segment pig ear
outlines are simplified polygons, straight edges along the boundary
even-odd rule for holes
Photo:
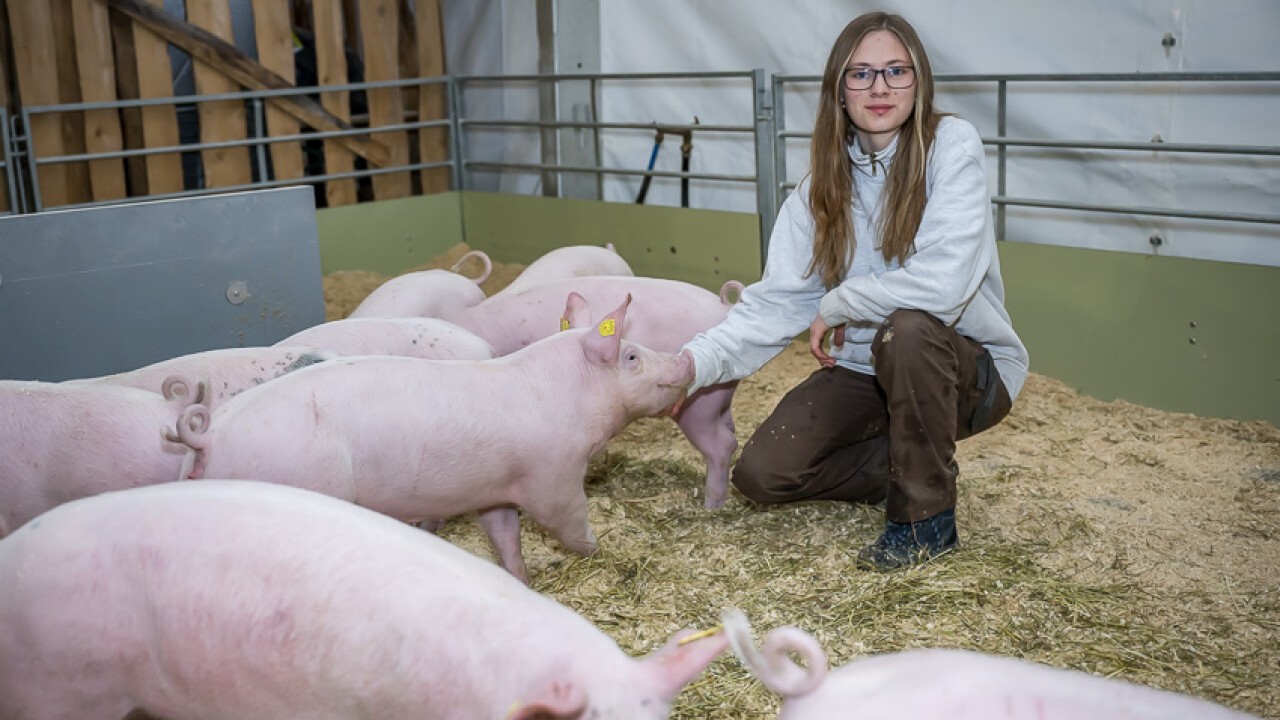
[[[629,292],[622,305],[604,318],[592,329],[588,331],[583,341],[586,354],[589,360],[598,364],[613,364],[617,362],[621,340],[621,333],[627,309],[632,299]]]
[[[561,319],[561,331],[573,328],[587,327],[590,323],[590,311],[588,303],[585,298],[576,292],[571,291],[568,296],[564,313]]]
[[[587,707],[587,699],[583,690],[577,685],[570,682],[552,681],[535,690],[527,702],[520,703],[505,716],[510,720],[575,720],[582,717]]]
[[[655,682],[660,696],[670,702],[718,656],[729,647],[729,641],[724,632],[718,630],[710,634],[683,631],[673,636],[665,646],[644,659],[641,664]]]

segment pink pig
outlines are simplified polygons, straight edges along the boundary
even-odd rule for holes
[[[647,658],[631,659],[614,641],[573,611],[525,587],[493,565],[426,533],[357,506],[304,490],[257,482],[211,481],[140,488],[81,500],[48,512],[0,544],[0,717],[58,720],[116,720],[128,716],[230,720],[260,719],[513,720],[592,718],[667,719],[672,701],[728,645],[722,634],[695,640],[684,630]]]
[[[392,355],[434,359],[454,359],[477,360],[491,358],[495,355],[489,343],[454,324],[440,319],[412,317],[400,318],[350,318],[323,323],[301,331],[279,342],[277,346],[299,345],[320,347],[345,356],[362,355]]]
[[[169,437],[184,407],[199,400],[204,393],[189,380],[174,376],[163,384],[164,394],[109,384],[85,384],[0,380],[0,537],[4,537],[40,513],[71,500],[128,487],[172,481],[182,469],[185,448]]]
[[[546,253],[527,266],[515,280],[493,296],[512,294],[542,283],[589,276],[635,276],[627,261],[618,255],[613,245],[609,243],[604,247],[585,245],[559,247]]]
[[[135,370],[102,377],[65,381],[64,384],[117,385],[137,388],[160,393],[163,382],[175,375],[196,379],[207,383],[208,393],[202,402],[213,407],[244,391],[297,369],[338,357],[339,353],[314,347],[294,347],[257,347],[220,349],[190,354],[155,363]]]
[[[303,487],[342,498],[412,523],[437,521],[476,511],[504,566],[524,581],[528,577],[520,549],[518,506],[574,553],[593,554],[598,545],[589,524],[583,480],[589,459],[632,420],[668,411],[691,380],[692,369],[686,358],[652,351],[621,337],[629,298],[625,301],[596,327],[557,334],[509,356],[483,361],[444,361],[397,357],[344,358],[302,370],[238,396],[211,415],[198,404],[185,411],[177,431],[192,450],[182,476],[253,479]]]
[[[848,664],[828,674],[826,655],[812,636],[792,626],[770,630],[761,649],[755,647],[749,623],[741,613],[732,609],[724,614],[724,628],[739,659],[763,684],[784,697],[778,720],[894,720],[905,717],[948,718],[952,720],[984,720],[998,717],[1013,720],[1158,720],[1184,718],[1232,720],[1252,717],[1202,699],[1012,658],[954,649],[920,649],[869,657]],[[797,665],[787,653],[798,655],[808,668]]]
[[[457,273],[441,269],[431,269],[409,273],[390,279],[374,290],[349,314],[349,318],[437,317],[447,319],[462,309],[482,302],[486,298],[478,283]]]
[[[623,332],[629,338],[658,351],[675,353],[695,335],[719,323],[729,309],[727,294],[743,287],[733,280],[723,286],[720,297],[695,285],[673,280],[636,277],[584,277],[543,283],[510,294],[500,293],[455,315],[452,321],[489,341],[498,355],[509,353],[559,331],[566,297],[572,292],[580,293],[591,307],[615,307],[626,295],[634,298]],[[738,445],[730,407],[737,382],[704,387],[686,400],[674,420],[706,461],[705,508],[721,508],[728,496],[729,462]]]

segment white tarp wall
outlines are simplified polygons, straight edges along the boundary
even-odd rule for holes
[[[1280,3],[1275,0],[1080,0],[1056,3],[1019,0],[890,0],[881,3],[805,0],[609,0],[600,4],[601,73],[765,70],[767,74],[819,75],[832,41],[850,19],[873,8],[902,13],[915,26],[927,48],[936,74],[1280,71]],[[1196,83],[1013,83],[1009,85],[1006,135],[1019,138],[1147,142],[1157,135],[1166,142],[1280,146],[1280,83]],[[1081,203],[1280,215],[1280,159],[1232,155],[1009,148],[1006,195]],[[1280,227],[1249,223],[1175,219],[1033,208],[1009,208],[1006,235],[1013,240],[1280,266]],[[534,0],[457,0],[444,3],[450,74],[532,74],[538,69]],[[607,81],[601,86],[601,121],[750,125],[752,117],[750,82],[735,80],[673,81]],[[748,176],[756,170],[751,136],[695,132],[691,171]],[[531,85],[505,85],[466,94],[464,117],[537,120],[537,96]],[[997,135],[995,83],[938,84],[938,107],[970,119],[987,138]],[[468,137],[469,158],[535,163],[541,159],[537,132],[473,132]],[[602,166],[644,169],[655,143],[651,131],[610,131],[602,134]],[[756,189],[746,184],[694,180],[690,207],[755,212]],[[811,130],[817,83],[792,85],[785,98],[787,130]],[[473,173],[469,187],[527,194],[541,192],[535,172]],[[612,177],[603,182],[605,200],[631,202],[637,196],[639,177]],[[794,184],[808,168],[807,140],[787,143],[787,182]],[[679,181],[654,179],[646,203],[679,206]],[[654,169],[680,170],[679,138],[667,137]],[[996,191],[996,148],[989,148],[987,172]],[[1148,241],[1154,233],[1163,239],[1158,249]],[[1161,45],[1167,32],[1177,44]]]

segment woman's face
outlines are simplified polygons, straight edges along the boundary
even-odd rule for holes
[[[846,66],[840,87],[847,115],[854,124],[861,148],[867,152],[876,152],[884,149],[907,120],[914,106],[916,94],[916,75],[907,49],[894,33],[882,29],[868,34],[856,48]]]

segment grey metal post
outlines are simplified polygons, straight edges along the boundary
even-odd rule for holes
[[[998,122],[997,135],[1002,141],[1006,136],[1007,102],[1007,82],[1002,80],[998,84]],[[1001,143],[998,149],[998,196],[1006,197],[1006,168],[1007,146]],[[1003,203],[997,206],[997,218],[996,239],[1001,240],[1006,240],[1006,207]]]
[[[255,135],[261,141],[266,138],[263,104],[262,98],[254,98],[252,101]],[[259,181],[265,181],[269,179],[268,169],[266,159],[266,143],[259,142],[254,148],[259,172]]]
[[[765,70],[758,68],[753,70],[752,80],[754,100],[757,189],[757,203],[760,220],[760,242],[762,267],[768,255],[769,239],[777,214],[776,204],[777,194],[773,153],[775,129],[773,111],[775,105],[771,85],[766,82]]]
[[[462,106],[461,87],[453,76],[448,76],[446,86],[446,93],[449,106],[450,134],[450,155],[452,160],[451,171],[451,186],[456,191],[461,191],[465,189],[464,184],[465,175],[463,171],[464,160],[463,153],[463,144],[460,121]]]
[[[539,46],[538,73],[542,75],[553,75],[555,71],[555,0],[538,0],[536,8],[536,23]],[[558,81],[550,79],[538,81],[539,107],[539,119],[543,122],[554,122],[557,118],[557,99]],[[545,165],[558,165],[558,134],[554,128],[545,127],[540,130],[541,163]],[[544,170],[541,174],[543,196],[559,197],[559,174],[552,170]]]
[[[592,77],[590,86],[591,119],[598,122],[600,118],[599,85],[598,79]],[[602,142],[598,128],[591,129],[593,139],[595,163],[599,165],[603,157]],[[604,174],[598,174],[595,179],[596,186],[595,199],[600,200],[604,199]]]
[[[43,208],[40,192],[38,170],[34,144],[31,135],[31,116],[29,110],[25,108],[22,111],[23,128],[27,135],[25,139],[27,164],[31,183],[31,189],[33,200],[33,212],[40,212]]]
[[[772,138],[772,142],[774,150],[774,166],[775,180],[772,197],[775,214],[785,200],[784,192],[787,176],[787,148],[786,139],[782,134],[786,130],[785,109],[786,103],[785,99],[774,102],[774,132]],[[774,75],[772,84],[773,98],[777,98],[785,91],[783,81]]]

